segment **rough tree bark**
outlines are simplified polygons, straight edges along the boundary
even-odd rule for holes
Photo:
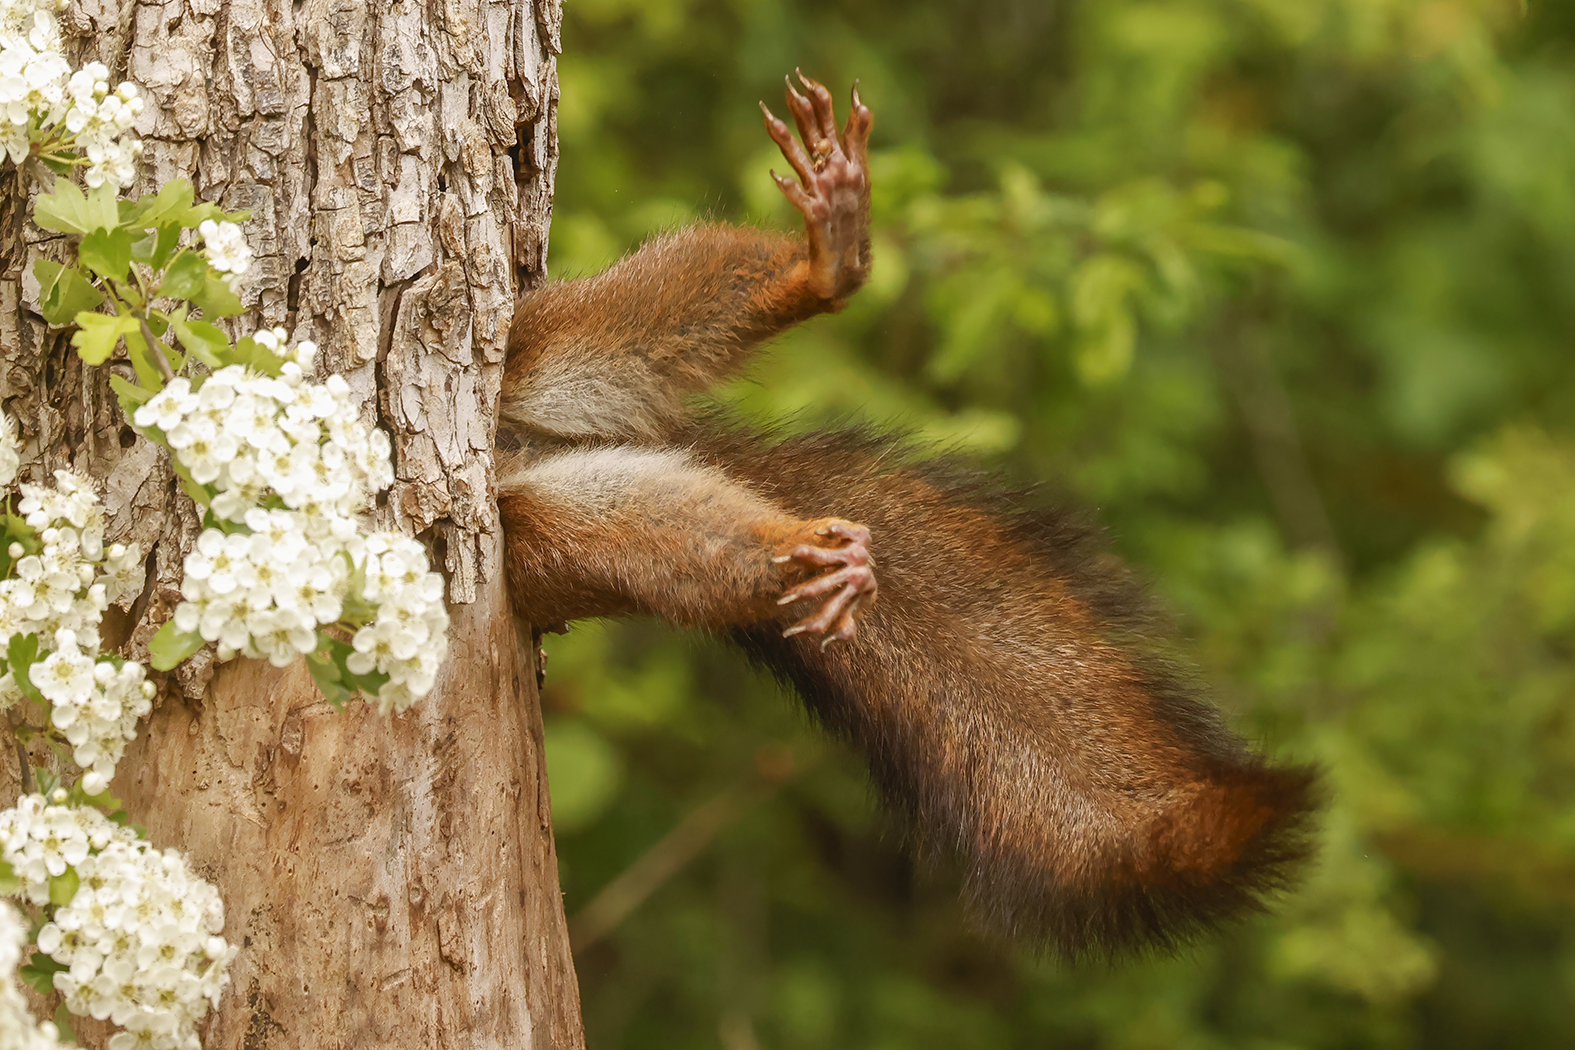
[[[228,939],[242,946],[228,993],[206,1032],[206,1047],[583,1047],[551,834],[532,655],[519,645],[504,596],[491,470],[493,419],[506,326],[519,288],[541,278],[555,164],[557,0],[397,0],[373,6],[345,0],[83,0],[64,19],[80,33],[82,53],[143,87],[144,192],[186,174],[204,198],[253,213],[245,228],[259,256],[242,287],[250,312],[238,329],[279,325],[322,346],[320,367],[345,374],[369,414],[395,435],[397,481],[378,515],[427,539],[449,583],[451,655],[436,690],[404,716],[383,717],[357,704],[339,714],[321,700],[302,665],[281,671],[244,660],[215,668],[201,657],[170,682],[111,786],[159,845],[179,845],[225,897]],[[0,399],[21,425],[32,479],[68,465],[99,480],[114,541],[138,540],[151,553],[149,591],[123,627],[133,657],[174,607],[181,562],[197,526],[160,453],[124,426],[102,370],[85,375],[63,338],[29,311],[31,259],[54,249],[21,221],[12,179],[0,201]],[[18,766],[8,739],[0,750],[0,806],[18,791]],[[88,1023],[78,1030],[95,1046],[104,1035]]]

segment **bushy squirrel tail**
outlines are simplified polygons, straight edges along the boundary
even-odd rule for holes
[[[916,462],[901,441],[860,430],[771,441],[719,428],[691,435],[694,450],[802,518],[840,514],[870,527],[881,593],[852,641],[821,649],[766,625],[736,629],[733,636],[749,655],[799,692],[815,718],[866,755],[877,790],[924,858],[959,860],[969,909],[985,927],[1071,957],[1113,955],[1149,947],[1167,948],[1258,907],[1261,895],[1284,886],[1293,867],[1308,851],[1305,832],[1315,806],[1314,773],[1306,767],[1272,765],[1250,751],[1166,661],[1146,632],[1146,602],[1122,565],[1100,549],[1096,532],[1067,515],[1033,508],[1028,494],[1002,490],[984,476],[943,462]]]

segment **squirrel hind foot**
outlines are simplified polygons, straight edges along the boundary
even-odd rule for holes
[[[787,588],[776,601],[781,607],[819,599],[819,608],[784,630],[781,635],[786,639],[800,634],[820,635],[822,649],[834,641],[848,641],[855,637],[857,620],[876,600],[878,585],[870,550],[870,531],[862,524],[831,518],[806,522],[781,545],[787,549],[772,560],[790,573],[813,572],[809,577]]]

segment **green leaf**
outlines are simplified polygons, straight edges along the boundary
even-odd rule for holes
[[[47,995],[54,991],[52,979],[55,973],[67,971],[69,967],[40,952],[35,952],[31,957],[31,961],[19,967],[17,972],[24,982],[40,994]]]
[[[159,239],[159,230],[152,230],[134,238],[131,245],[131,255],[133,260],[146,264],[150,263],[156,252]]]
[[[124,334],[130,357],[142,385],[151,389],[162,388],[164,378],[157,367],[153,353],[143,336],[141,326],[134,324],[133,329]],[[172,371],[179,373],[183,366],[185,358],[175,348],[159,342],[158,347]]]
[[[196,504],[205,508],[211,504],[214,494],[211,490],[187,477],[181,477],[182,488]]]
[[[104,301],[104,295],[75,269],[50,260],[39,259],[34,263],[34,272],[40,283],[39,301],[41,314],[52,324],[65,325],[73,323],[79,313],[96,309]]]
[[[45,702],[43,697],[31,680],[30,668],[38,658],[39,642],[37,636],[32,634],[14,636],[10,641],[7,650],[6,658],[16,684],[28,698],[41,703]]]
[[[111,356],[120,338],[137,332],[139,327],[137,319],[128,315],[108,315],[90,312],[80,314],[77,319],[79,329],[70,337],[85,365],[100,365]]]
[[[320,650],[309,654],[305,658],[309,670],[325,699],[337,709],[342,711],[344,703],[352,694],[340,681],[341,669],[332,656]],[[331,641],[321,634],[319,636],[324,642]]]
[[[195,229],[205,220],[225,221],[240,223],[250,217],[250,211],[227,213],[214,202],[196,201],[193,187],[189,180],[182,178],[167,183],[157,194],[141,198],[135,202],[120,202],[121,223],[129,228],[138,229],[169,225]]]
[[[205,508],[209,507],[213,498],[216,493],[207,486],[197,483],[191,476],[188,469],[175,460],[171,466],[188,495],[200,506]]]
[[[184,227],[177,223],[168,223],[146,233],[132,243],[132,258],[157,270],[162,270],[179,247],[179,239]]]
[[[181,343],[192,354],[211,368],[217,369],[228,363],[230,344],[225,333],[212,324],[202,320],[186,321],[171,317],[170,323]]]
[[[149,645],[152,666],[157,670],[168,671],[203,647],[204,641],[198,632],[181,632],[172,619],[163,624],[152,639]]]
[[[191,297],[194,304],[209,318],[215,318],[240,314],[244,308],[237,295],[221,277],[210,274],[201,293]]]
[[[283,361],[278,355],[247,335],[239,339],[235,345],[225,356],[225,363],[245,366],[265,375],[276,376],[281,375]]]
[[[119,375],[111,374],[110,383],[118,398],[123,414],[129,420],[136,408],[155,397],[155,392],[132,383]]]
[[[118,281],[126,279],[132,256],[132,236],[130,231],[122,228],[95,231],[83,236],[78,246],[78,259],[85,266],[102,277]]]
[[[74,868],[68,867],[61,875],[52,877],[48,880],[49,898],[52,905],[61,906],[69,904],[76,894],[80,885],[80,879]]]
[[[75,805],[83,805],[106,809],[114,809],[123,808],[123,801],[113,796],[108,788],[96,795],[88,795],[83,787],[82,778],[78,777],[69,789],[68,804]]]
[[[204,290],[210,269],[205,257],[192,250],[187,250],[176,257],[165,272],[160,285],[160,294],[176,299],[194,299]]]
[[[19,892],[23,886],[23,881],[16,875],[13,867],[5,859],[0,859],[0,896],[10,896]]]
[[[371,622],[375,618],[378,606],[365,598],[365,564],[358,566],[352,565],[343,602],[341,620],[355,627],[359,627]],[[344,557],[349,561],[347,553]]]
[[[57,1005],[54,1015],[54,1021],[58,1035],[63,1043],[72,1044],[80,1042],[71,1022],[72,1015],[64,1000]]]
[[[140,333],[127,333],[125,337],[128,345],[129,355],[140,385],[145,388],[154,389],[162,388],[163,377],[153,363],[145,341],[141,338]]]
[[[42,228],[69,234],[86,234],[99,229],[112,229],[121,225],[117,189],[108,183],[90,191],[85,195],[68,179],[57,179],[52,193],[38,195],[34,202],[33,222]]]
[[[331,673],[326,667],[321,671],[322,675],[343,690],[343,698],[347,699],[357,690],[369,697],[375,697],[380,689],[391,679],[387,673],[374,671],[359,675],[349,670],[347,661],[355,652],[350,644],[319,631],[319,646],[317,651],[308,657],[309,662],[314,659],[329,661],[333,666]],[[319,673],[314,670],[314,678]]]
[[[113,796],[108,788],[96,795],[89,795],[82,789],[82,782],[79,777],[71,787],[68,798],[68,803],[72,805],[84,806],[90,806],[106,810],[122,810],[124,806],[123,801]]]
[[[176,178],[167,183],[154,195],[144,196],[136,201],[121,201],[119,207],[121,224],[132,229],[144,229],[169,223],[180,225],[195,226],[196,222],[187,221],[194,198],[194,187],[188,179]]]
[[[375,698],[382,687],[390,681],[391,676],[385,672],[372,671],[365,674],[356,674],[352,672],[341,661],[340,666],[342,680],[347,686],[360,692],[369,698]]]
[[[25,549],[22,556],[39,553],[41,546],[33,529],[18,515],[3,512],[0,516],[0,578],[8,577],[11,573],[12,567],[18,559],[11,556],[10,547],[12,543],[18,543]]]

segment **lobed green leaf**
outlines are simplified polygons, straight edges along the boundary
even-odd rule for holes
[[[83,236],[78,245],[78,260],[85,266],[101,277],[116,281],[125,281],[132,259],[132,234],[128,229],[118,228],[95,230]]]
[[[319,632],[320,646],[318,651],[308,654],[305,659],[309,670],[324,698],[338,710],[342,711],[345,701],[351,698],[351,691],[343,685],[341,678],[343,672],[340,665],[329,652],[324,652],[336,641]]]
[[[152,399],[155,395],[155,391],[143,388],[118,375],[111,374],[110,379],[111,388],[116,394],[124,416],[129,419],[136,408]]]
[[[13,636],[7,647],[6,659],[18,688],[31,700],[45,704],[44,698],[32,681],[30,675],[30,668],[38,660],[39,640],[35,634]]]
[[[135,324],[137,318],[133,318],[133,329],[124,333],[130,358],[142,385],[153,390],[163,386],[163,377],[156,365],[153,352],[143,335],[140,324]],[[184,356],[172,347],[158,342],[157,348],[173,371],[178,373],[184,365]],[[149,328],[155,327],[156,319],[150,319]],[[161,328],[167,327],[162,324],[157,325]]]
[[[277,376],[281,373],[283,361],[278,355],[248,336],[240,338],[235,345],[226,355],[226,363],[244,366],[257,372],[271,376]]]
[[[72,334],[71,342],[86,365],[100,365],[111,356],[120,339],[137,333],[139,328],[137,319],[129,315],[109,315],[92,312],[85,312],[77,315],[78,330]]]
[[[218,369],[229,363],[230,343],[224,332],[212,324],[201,320],[186,321],[172,317],[170,323],[182,345],[211,369]]]
[[[145,264],[156,270],[162,270],[179,247],[179,239],[184,227],[177,223],[169,223],[145,232],[142,236],[134,240],[132,246],[132,257],[137,261]]]
[[[64,1044],[73,1044],[81,1042],[72,1025],[72,1014],[66,1003],[62,1001],[56,1007],[54,1015],[54,1021],[59,1037]]]
[[[188,221],[195,196],[193,184],[186,178],[177,178],[168,182],[154,195],[142,197],[136,201],[121,201],[119,205],[120,223],[124,226],[133,229],[142,229],[169,224],[194,226],[198,223]]]
[[[80,878],[74,868],[68,867],[60,876],[51,876],[48,882],[49,895],[50,903],[56,906],[64,906],[70,903],[78,891],[80,884]]]
[[[57,179],[52,192],[39,195],[34,201],[33,222],[42,228],[62,233],[82,235],[101,229],[114,229],[121,225],[117,188],[107,183],[85,194],[68,179]]]
[[[210,270],[209,265],[204,257],[195,251],[188,250],[176,256],[165,272],[160,285],[160,294],[176,299],[193,299],[203,292]]]
[[[80,313],[96,309],[104,300],[105,296],[73,267],[65,266],[52,260],[41,259],[34,262],[34,273],[40,284],[40,312],[49,323],[56,325],[73,324]]]
[[[170,670],[203,647],[204,641],[198,632],[181,632],[171,619],[160,627],[149,644],[150,662],[155,669],[163,671]]]
[[[224,280],[210,271],[201,291],[189,297],[208,319],[236,315],[243,311],[243,306],[237,295]]]
[[[23,981],[41,995],[48,995],[54,993],[53,978],[54,974],[70,969],[42,952],[34,952],[30,962],[19,967],[17,972]]]

